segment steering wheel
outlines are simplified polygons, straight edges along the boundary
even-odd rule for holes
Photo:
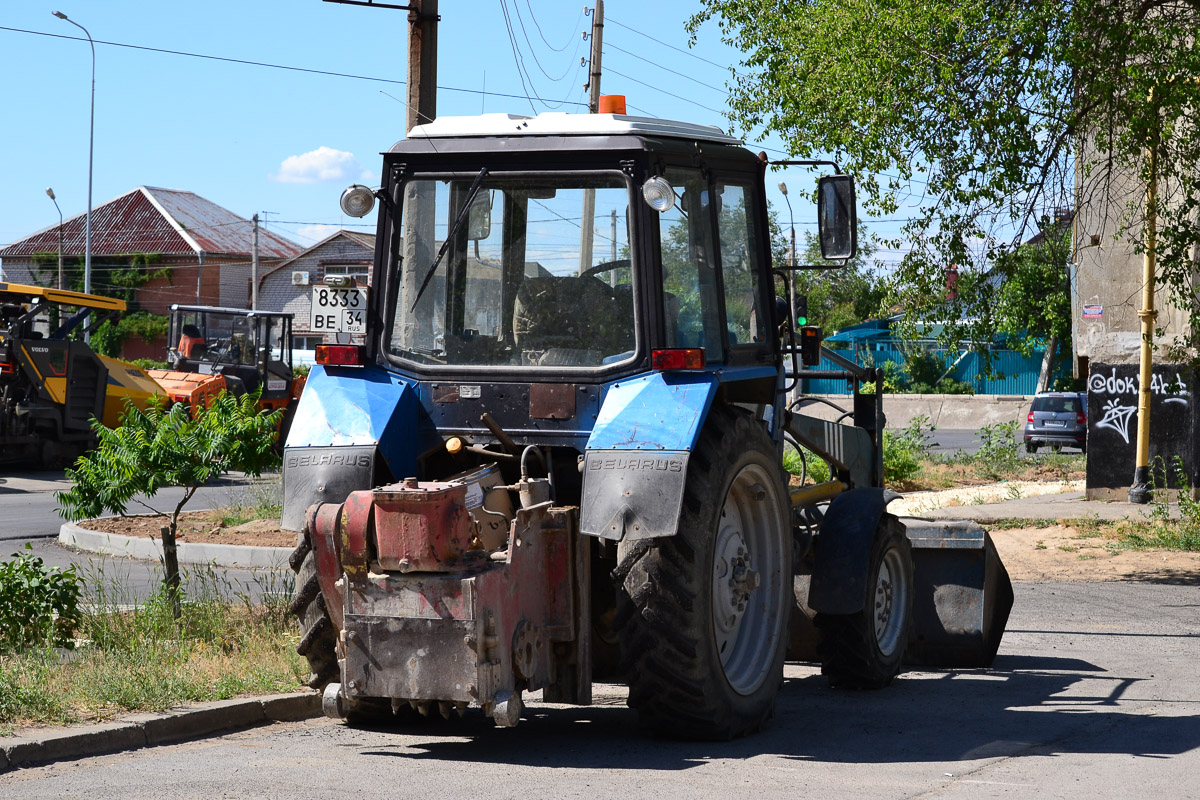
[[[630,259],[620,259],[601,263],[589,268],[580,274],[580,277],[593,277],[600,273],[617,269],[631,267],[631,263]]]

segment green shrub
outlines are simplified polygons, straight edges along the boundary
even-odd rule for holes
[[[145,370],[156,369],[170,369],[171,365],[167,362],[148,358],[134,359],[131,363],[140,368]]]
[[[70,647],[81,616],[79,605],[81,583],[73,566],[65,570],[55,567],[46,567],[42,559],[34,555],[30,544],[26,543],[24,552],[14,554],[11,560],[0,563],[0,652],[18,652],[31,647],[46,646]]]
[[[796,449],[790,442],[784,449],[783,462],[785,469],[792,475],[799,477],[804,477],[816,483],[824,482],[830,480],[830,470],[828,464],[818,456],[806,448]]]
[[[934,426],[930,425],[928,417],[921,415],[914,418],[906,428],[897,432],[885,430],[883,436],[884,484],[892,484],[910,479],[919,472],[928,455],[929,445],[927,435],[935,430]]]
[[[1020,423],[1016,420],[980,427],[979,434],[982,444],[978,451],[970,459],[989,477],[997,479],[1017,472],[1020,465],[1020,459],[1018,453],[1018,443],[1015,437],[1015,431]]]

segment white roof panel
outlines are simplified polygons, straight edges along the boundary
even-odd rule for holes
[[[727,144],[742,144],[740,140],[725,133],[718,127],[649,117],[611,114],[575,114],[560,112],[548,112],[533,116],[528,116],[504,113],[493,113],[474,116],[453,116],[439,117],[432,122],[413,127],[407,138],[487,137],[525,135],[627,135],[662,136]]]

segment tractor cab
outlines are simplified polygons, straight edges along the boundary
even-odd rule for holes
[[[290,399],[292,381],[291,314],[215,307],[173,305],[171,309],[168,337],[168,361],[174,372],[224,376],[226,388],[237,394],[262,391],[263,401]]]
[[[585,382],[651,369],[655,363],[684,359],[692,368],[773,364],[775,359],[767,216],[762,190],[764,164],[717,128],[628,117],[546,114],[530,119],[495,113],[473,118],[442,118],[416,129],[386,157],[385,225],[394,247],[383,298],[390,323],[377,341],[383,359],[400,369],[425,376],[487,374],[531,379],[568,375]]]

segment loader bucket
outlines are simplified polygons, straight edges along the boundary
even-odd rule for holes
[[[995,658],[1013,602],[1013,589],[1007,572],[988,534],[976,523],[968,521],[938,521],[903,519],[913,549],[914,585],[912,632],[906,658],[909,664],[942,667],[989,667]]]

